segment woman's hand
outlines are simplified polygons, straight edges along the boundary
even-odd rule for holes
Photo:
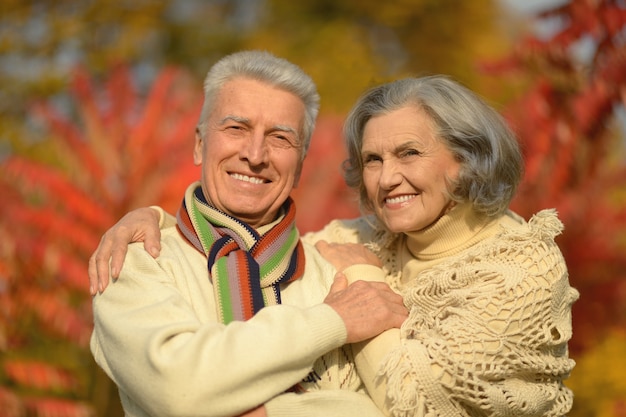
[[[334,266],[340,272],[350,266],[358,264],[367,264],[380,267],[382,264],[379,258],[371,251],[361,244],[347,243],[342,244],[336,243],[329,243],[322,240],[315,244],[316,248],[324,258]]]
[[[109,283],[109,276],[117,280],[123,264],[129,243],[143,241],[145,249],[154,257],[158,257],[160,250],[160,234],[159,223],[160,217],[159,212],[151,208],[146,207],[137,209],[128,213],[104,234],[96,250],[90,258],[88,272],[90,284],[90,292],[93,296],[98,292],[103,292]]]
[[[248,411],[236,417],[267,417],[267,414],[264,405],[262,405],[254,409]]]

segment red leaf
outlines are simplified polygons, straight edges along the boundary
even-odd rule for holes
[[[58,368],[42,362],[13,360],[4,363],[4,369],[6,376],[14,382],[25,387],[43,390],[48,390],[64,392],[70,392],[76,388],[78,384],[77,379],[67,371]]]
[[[94,408],[83,402],[53,398],[37,398],[31,397],[24,400],[25,407],[32,416],[41,417],[94,417],[96,414]]]

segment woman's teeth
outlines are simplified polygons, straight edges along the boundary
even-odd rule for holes
[[[395,204],[405,202],[410,200],[414,198],[416,196],[412,195],[404,195],[402,196],[395,197],[393,198],[389,198],[385,199],[385,203],[390,204]]]

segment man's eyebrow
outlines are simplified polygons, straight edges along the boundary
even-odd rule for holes
[[[233,115],[227,115],[220,120],[220,125],[223,125],[230,121],[247,125],[252,124],[249,118]],[[299,134],[297,130],[290,126],[286,125],[275,125],[271,127],[270,131],[274,131],[283,132],[292,134],[298,138],[299,138]]]
[[[226,116],[220,120],[220,125],[222,125],[229,121],[232,121],[245,124],[249,124],[250,120],[247,118],[242,117],[234,115],[228,115]]]
[[[229,121],[232,121],[245,124],[250,124],[250,119],[244,117],[233,115],[227,115],[220,120],[220,124],[223,124]],[[276,125],[272,126],[271,130],[276,131],[282,131],[292,133],[296,135],[298,131],[290,126],[284,125]]]
[[[272,130],[277,131],[281,131],[291,133],[297,136],[298,135],[297,131],[293,128],[289,126],[281,125],[275,125],[277,126],[273,126]]]

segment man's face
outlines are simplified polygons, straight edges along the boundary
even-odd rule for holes
[[[202,187],[205,195],[214,207],[255,227],[270,223],[276,218],[279,209],[297,183],[301,169],[302,140],[301,136],[305,111],[304,103],[295,95],[262,82],[246,78],[237,78],[227,82],[220,90],[214,103],[214,107],[206,123],[204,138],[197,134],[194,152],[194,162],[202,167]]]

